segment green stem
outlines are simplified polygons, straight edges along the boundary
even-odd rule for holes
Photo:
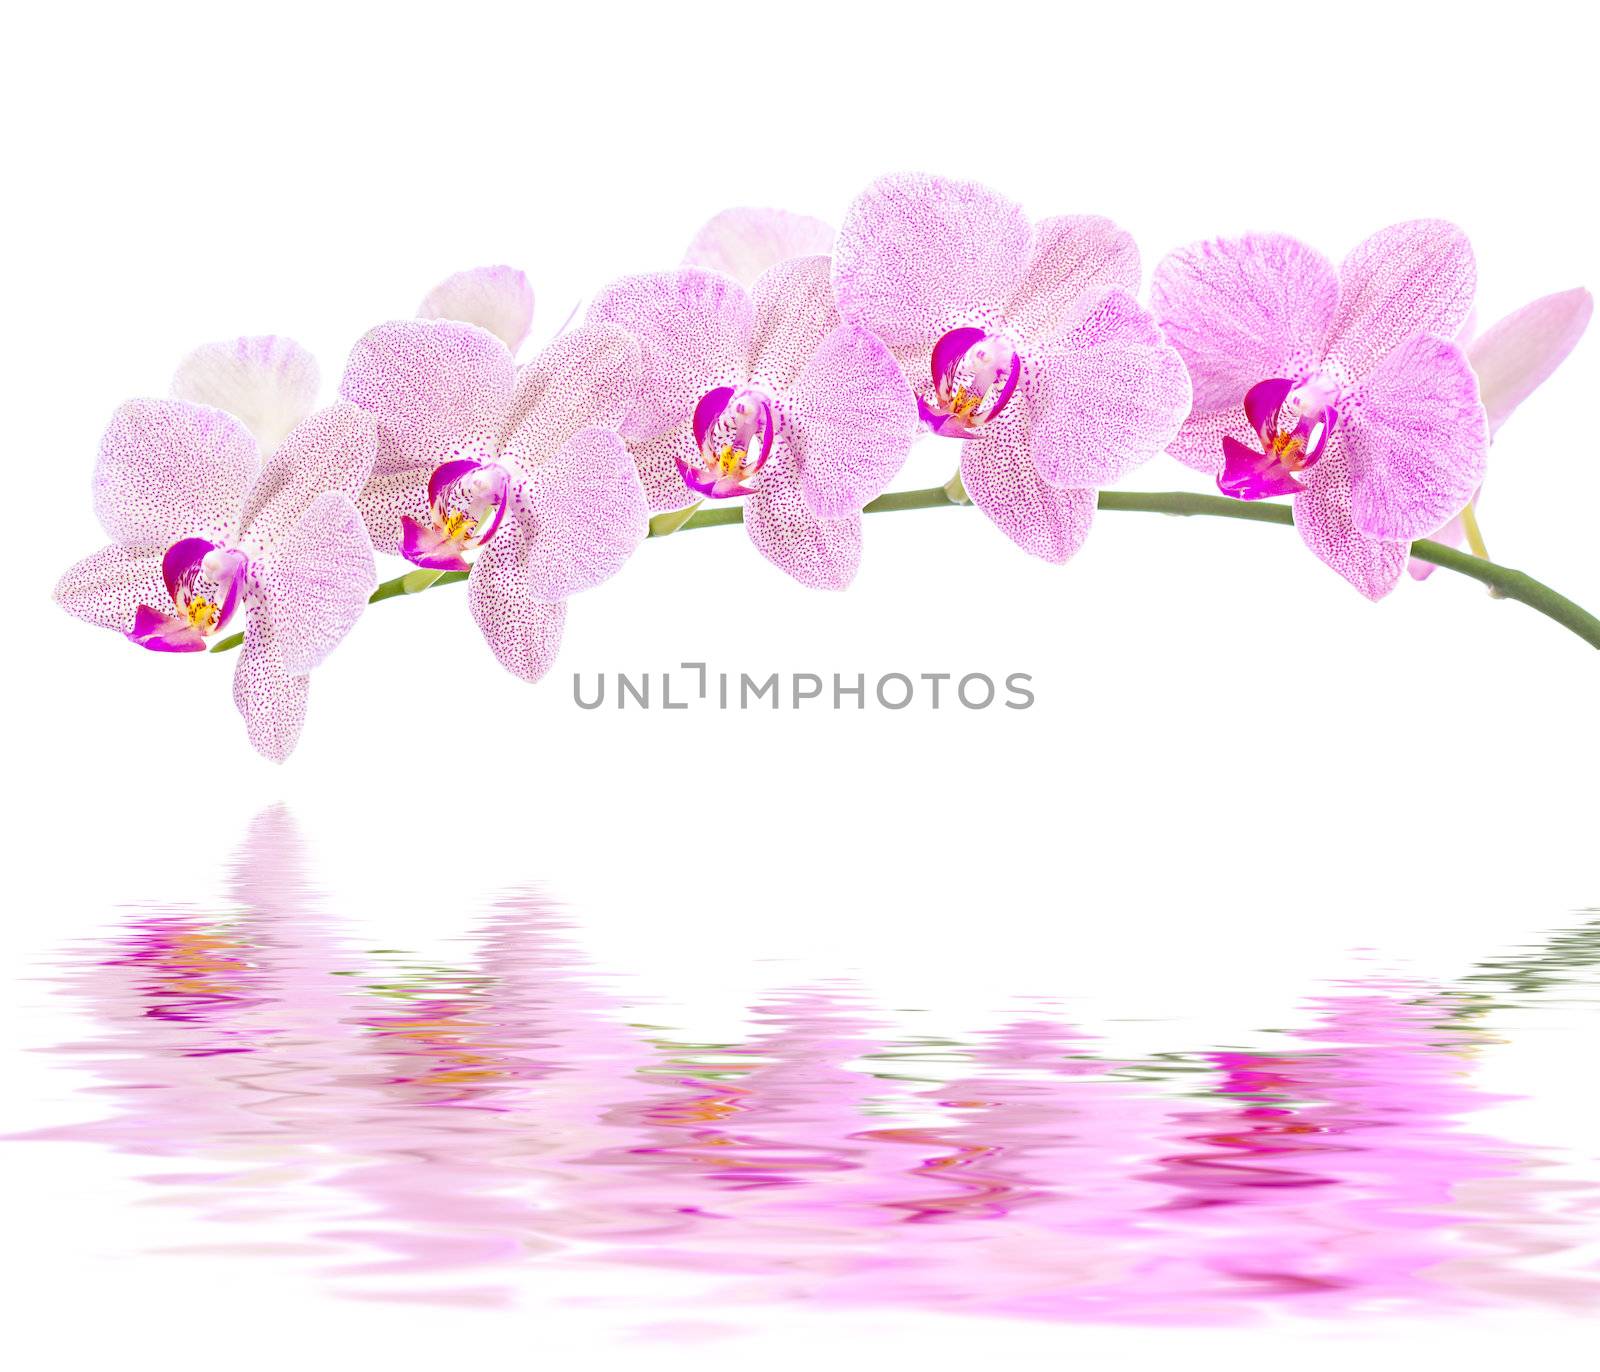
[[[1591,646],[1600,649],[1600,619],[1523,572],[1430,540],[1414,541],[1410,553],[1421,561],[1477,580],[1499,596],[1521,602],[1571,631]],[[1287,526],[1294,523],[1289,505],[1243,501],[1200,493],[1101,491],[1098,496],[1099,510],[1217,517]],[[865,506],[864,514],[935,508],[961,508],[962,504],[946,486],[886,493]],[[371,596],[371,603],[466,580],[466,572],[420,573],[412,571],[382,583]],[[744,522],[744,508],[735,504],[700,508],[670,532],[677,533]],[[218,641],[209,651],[223,652],[238,646],[244,635],[236,633]],[[652,530],[651,537],[667,536]]]

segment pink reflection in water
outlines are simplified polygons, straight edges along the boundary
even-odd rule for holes
[[[234,908],[222,914],[155,913],[134,921],[115,945],[75,956],[64,979],[101,1028],[94,1040],[58,1049],[95,1074],[106,1117],[28,1136],[89,1142],[179,1162],[145,1178],[217,1222],[294,1227],[283,1254],[315,1263],[352,1295],[396,1290],[467,1302],[506,1300],[537,1263],[645,1263],[727,1276],[732,1296],[962,1309],[1052,1318],[1198,1322],[1239,1318],[1271,1308],[1327,1313],[1523,1300],[1600,1303],[1591,1272],[1556,1274],[1529,1265],[1596,1238],[1591,1187],[1540,1180],[1542,1160],[1457,1124],[1491,1099],[1472,1086],[1472,1055],[1485,1036],[1446,989],[1376,982],[1316,1002],[1316,1025],[1275,1052],[1197,1052],[1132,1063],[1109,1058],[1051,1007],[961,1043],[893,1039],[847,986],[822,985],[775,995],[751,1009],[757,1032],[735,1044],[685,1044],[627,1024],[630,1009],[561,940],[562,922],[536,894],[510,896],[491,911],[464,966],[423,966],[349,948],[308,887],[299,840],[280,810],[259,817],[234,867]]]

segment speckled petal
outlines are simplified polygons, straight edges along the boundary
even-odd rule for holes
[[[253,558],[262,554],[290,530],[320,495],[333,490],[353,499],[361,491],[371,475],[377,446],[376,422],[371,414],[348,402],[339,402],[307,418],[292,431],[267,463],[246,497],[241,518],[239,547]]]
[[[164,549],[132,549],[113,544],[76,563],[64,573],[54,588],[54,599],[68,614],[97,626],[127,634],[133,627],[136,613],[141,604],[159,609],[171,604],[162,573]]]
[[[1033,230],[1020,206],[980,184],[918,174],[897,174],[876,180],[848,209],[834,247],[834,283],[840,316],[877,334],[892,347],[929,346],[951,327],[997,320],[1028,268],[1034,241]]]
[[[1582,337],[1592,317],[1593,301],[1589,291],[1579,288],[1539,298],[1496,323],[1466,348],[1468,359],[1478,377],[1481,397],[1487,414],[1491,437],[1526,398],[1549,378]]]
[[[686,486],[678,465],[679,461],[691,466],[696,462],[698,451],[689,419],[685,420],[663,434],[629,443],[628,447],[643,485],[650,512],[656,513],[684,509],[700,498]]]
[[[514,355],[529,332],[534,312],[534,294],[526,276],[520,271],[509,266],[497,265],[466,270],[453,274],[427,294],[416,312],[422,318],[452,320],[479,326],[496,335]]]
[[[554,340],[519,372],[508,420],[509,432],[502,455],[525,472],[553,456],[580,430],[592,426],[614,428],[622,421],[637,396],[641,378],[641,353],[635,338],[615,324],[583,325]]]
[[[565,602],[546,603],[536,599],[530,581],[530,540],[516,515],[509,515],[495,539],[480,552],[469,576],[468,606],[492,651],[506,669],[527,682],[536,682],[547,673],[559,650],[566,611]]]
[[[1466,504],[1483,480],[1488,446],[1487,423],[1472,370],[1459,346],[1443,338],[1419,334],[1391,352],[1369,377],[1361,392],[1361,403],[1346,431],[1344,446],[1351,474],[1353,524],[1370,537],[1394,540],[1424,537]]]
[[[245,722],[249,741],[259,754],[273,761],[282,762],[292,753],[304,726],[309,690],[309,675],[290,673],[283,664],[270,615],[262,607],[247,607],[247,625],[233,680],[234,702]]]
[[[823,519],[839,519],[859,512],[866,503],[880,494],[901,468],[920,429],[916,401],[892,353],[876,336],[856,326],[844,325],[834,330],[823,341],[789,397],[786,416],[804,498],[814,514]]]
[[[314,408],[320,383],[319,369],[311,353],[292,340],[274,335],[231,339],[198,347],[179,366],[170,389],[174,398],[224,409],[241,420],[254,435],[263,455],[270,454],[287,433]]]
[[[108,535],[123,546],[165,548],[182,537],[206,537],[223,544],[232,540],[244,494],[260,466],[256,440],[238,419],[217,409],[181,401],[152,399],[127,402],[116,411],[102,441],[93,481],[95,510]]]
[[[309,672],[335,648],[366,608],[378,581],[373,552],[358,510],[348,495],[339,490],[320,494],[254,570],[257,591],[267,605],[274,627],[278,653],[286,671],[296,674]]]
[[[642,378],[638,396],[620,428],[625,438],[634,439],[655,436],[688,417],[703,393],[716,387],[745,381],[755,314],[748,291],[729,278],[694,267],[677,271],[630,276],[612,282],[592,301],[587,318],[590,324],[618,324],[638,339],[642,360]]]
[[[454,457],[481,459],[494,451],[512,394],[514,369],[510,352],[499,338],[475,326],[444,320],[400,320],[371,329],[353,348],[340,389],[341,396],[373,414],[378,426],[377,475],[419,467],[428,470]]]
[[[1038,222],[1031,262],[1003,312],[1009,327],[1023,343],[1041,342],[1053,338],[1074,321],[1076,304],[1089,292],[1112,288],[1136,293],[1140,280],[1140,255],[1131,235],[1108,219],[1097,216],[1058,216]]]
[[[793,258],[829,253],[835,236],[832,226],[816,218],[777,209],[738,207],[719,212],[696,233],[681,265],[717,271],[747,286],[770,268]]]
[[[963,484],[970,498],[995,526],[1023,550],[1050,563],[1064,563],[1080,548],[1089,531],[1097,502],[1094,490],[1056,488],[1042,481],[1033,458],[1028,407],[1016,406],[963,447],[960,469]]]
[[[1338,304],[1338,277],[1326,258],[1298,240],[1279,234],[1252,234],[1240,238],[1209,241],[1174,251],[1158,262],[1152,281],[1151,302],[1155,316],[1190,371],[1197,416],[1238,405],[1250,387],[1267,378],[1296,375],[1313,361]]]
[[[1435,218],[1389,225],[1357,246],[1339,267],[1339,304],[1321,352],[1344,365],[1355,380],[1366,376],[1390,352],[1415,334],[1426,332],[1450,337],[1472,308],[1476,280],[1474,256],[1466,236],[1455,225]]]
[[[751,290],[755,319],[748,379],[774,397],[793,387],[822,342],[841,323],[834,302],[829,258],[814,256],[788,261],[764,273]]]
[[[371,477],[356,498],[356,505],[361,514],[374,550],[382,554],[400,556],[404,545],[404,518],[422,525],[429,524],[429,504],[427,494],[428,472],[423,468]]]
[[[1305,474],[1306,490],[1293,498],[1294,522],[1303,542],[1318,558],[1374,602],[1390,594],[1403,574],[1408,557],[1409,543],[1376,540],[1358,531],[1351,520],[1351,479],[1343,435],[1335,433],[1318,463]]]
[[[557,601],[600,584],[616,573],[645,539],[649,528],[646,497],[632,459],[621,438],[612,430],[596,427],[580,430],[553,458],[538,467],[519,490],[519,522],[530,537],[526,573],[528,589],[538,600]]]
[[[1092,317],[1058,343],[1049,345],[1033,357],[1026,400],[1031,413],[1033,459],[1040,475],[1052,486],[1067,488],[1099,487],[1119,479],[1163,450],[1176,435],[1191,406],[1189,375],[1178,352],[1161,341],[1148,315],[1143,338],[1128,317],[1144,314],[1130,296],[1117,290],[1104,301],[1104,314],[1120,323],[1112,327]]]
[[[767,560],[801,584],[815,589],[842,590],[848,587],[858,570],[861,553],[861,518],[857,513],[836,519],[819,519],[811,510],[802,491],[793,453],[781,441],[762,470],[760,490],[745,499],[745,528],[752,543]]]

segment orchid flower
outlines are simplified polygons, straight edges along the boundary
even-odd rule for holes
[[[832,248],[836,231],[824,221],[784,210],[738,207],[722,211],[701,227],[686,252],[681,265],[721,272],[749,288],[767,269],[794,258],[828,254]]]
[[[582,328],[560,337],[524,367],[516,368],[506,339],[472,323],[420,318],[381,324],[358,341],[348,362],[340,393],[376,416],[378,436],[374,476],[358,500],[375,548],[433,570],[470,571],[468,606],[494,654],[507,669],[530,683],[545,675],[559,647],[568,596],[599,584],[617,572],[648,532],[645,499],[631,459],[614,429],[632,402],[639,381],[639,348],[623,330],[608,326]]]
[[[70,569],[56,586],[55,598],[71,615],[116,631],[152,652],[202,652],[242,612],[245,639],[234,677],[234,698],[255,749],[279,762],[292,752],[304,722],[310,671],[337,645],[364,609],[377,581],[373,554],[353,497],[369,477],[377,444],[373,421],[353,405],[337,404],[297,423],[262,466],[253,434],[233,415],[185,400],[131,400],[117,411],[103,439],[94,477],[95,511],[113,543]]]
[[[1222,492],[1245,500],[1292,494],[1295,524],[1310,550],[1369,598],[1379,600],[1393,589],[1404,568],[1411,540],[1426,536],[1462,507],[1482,479],[1488,441],[1487,423],[1472,368],[1452,335],[1470,312],[1475,285],[1475,262],[1465,235],[1443,220],[1417,220],[1385,228],[1358,246],[1337,270],[1312,248],[1284,235],[1257,235],[1208,242],[1173,252],[1156,267],[1152,295],[1157,315],[1187,364],[1194,384],[1194,408],[1170,450],[1182,463],[1216,476]]]
[[[1486,409],[1491,443],[1511,413],[1554,373],[1584,334],[1593,312],[1593,298],[1587,290],[1579,288],[1539,298],[1504,318],[1474,340],[1469,322],[1457,336],[1479,381],[1480,396]],[[1458,547],[1468,535],[1464,520],[1473,517],[1481,486],[1461,512],[1428,536],[1434,541]],[[1424,580],[1435,570],[1434,565],[1412,557],[1407,568],[1415,579]]]
[[[893,175],[877,181],[849,207],[835,247],[834,282],[841,315],[888,342],[914,382],[922,421],[933,434],[964,440],[959,476],[968,496],[1000,530],[1027,552],[1054,563],[1066,562],[1085,539],[1095,510],[1095,488],[1110,483],[1162,451],[1188,410],[1191,390],[1181,361],[1133,295],[1141,270],[1132,238],[1109,220],[1092,216],[1056,217],[1032,225],[1019,206],[981,184],[920,175]]]
[[[916,432],[916,412],[902,372],[886,346],[866,329],[841,322],[834,304],[826,256],[791,259],[765,271],[748,292],[732,278],[697,268],[621,278],[603,290],[589,307],[589,321],[623,327],[640,340],[644,384],[622,427],[654,511],[672,511],[701,500],[745,497],[744,525],[758,552],[794,579],[814,588],[844,589],[860,565],[861,510],[899,472]]]

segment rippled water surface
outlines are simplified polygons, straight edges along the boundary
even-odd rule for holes
[[[1593,1010],[1600,921],[1590,919],[1443,985],[1384,979],[1332,985],[1308,1007],[1310,1024],[1269,1053],[1183,1043],[1139,1061],[1108,1055],[1062,1005],[1043,1002],[1010,1022],[957,1041],[909,1036],[844,984],[803,985],[749,1007],[754,1031],[736,1043],[687,1042],[580,960],[559,915],[533,894],[510,895],[485,913],[473,944],[452,967],[350,945],[309,888],[288,822],[272,812],[260,819],[235,865],[232,908],[135,914],[109,942],[67,949],[54,975],[93,1033],[55,1050],[100,1117],[27,1137],[93,1143],[166,1160],[145,1185],[216,1224],[222,1250],[314,1266],[334,1291],[368,1295],[389,1285],[441,1299],[507,1300],[538,1265],[631,1263],[691,1269],[726,1282],[729,1297],[974,1310],[1058,1319],[1211,1322],[1288,1309],[1310,1315],[1530,1301],[1600,1307],[1597,1192],[1552,1155],[1500,1140],[1474,1118],[1497,1100],[1474,1083],[1479,1050],[1508,1033],[1536,1032],[1542,1005]],[[1505,1008],[1516,1008],[1516,1029],[1489,1024]]]

